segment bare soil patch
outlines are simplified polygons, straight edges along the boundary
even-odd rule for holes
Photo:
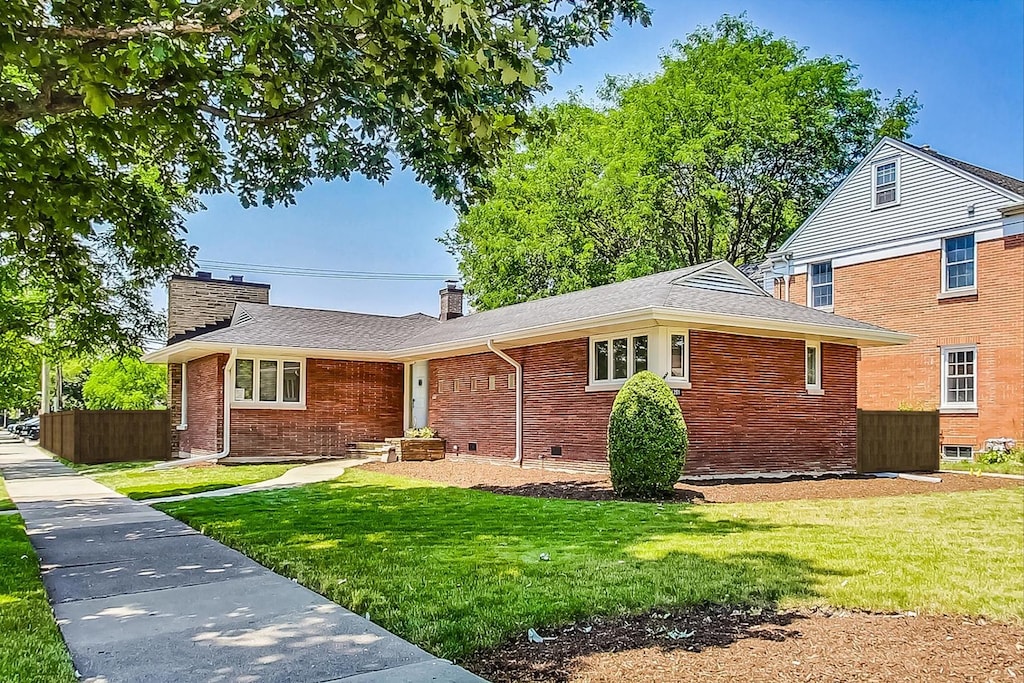
[[[574,683],[728,681],[804,682],[809,681],[1009,681],[1024,678],[1024,627],[951,617],[879,614],[841,611],[811,611],[735,610],[726,607],[712,606],[680,613],[653,612],[639,617],[597,618],[540,634],[554,639],[534,644],[525,635],[494,649],[482,651],[463,665],[494,683]]]
[[[858,476],[811,478],[792,478],[784,480],[743,480],[684,482],[677,484],[670,500],[682,502],[708,503],[756,502],[806,499],[839,499],[966,491],[1016,487],[1022,485],[1022,481],[1002,478],[969,476],[958,474],[938,474],[943,480],[938,484],[908,480]],[[455,463],[443,461],[427,462],[370,463],[361,467],[369,470],[407,477],[434,481],[457,487],[478,489],[500,494],[536,497],[600,501],[616,499],[607,476],[557,472],[487,464]]]

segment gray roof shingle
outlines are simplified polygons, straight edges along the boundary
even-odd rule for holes
[[[776,299],[752,288],[749,293],[723,291],[688,285],[681,279],[720,263],[713,262],[476,313],[443,322],[421,313],[400,317],[244,303],[238,303],[232,326],[195,337],[194,341],[244,345],[368,352],[394,352],[433,345],[476,340],[552,325],[652,308],[667,308],[697,313],[723,314],[751,319],[751,326],[757,328],[758,320],[799,323],[885,333],[884,328]]]
[[[1022,180],[951,157],[947,156],[927,147],[915,146],[919,150],[957,168],[1024,197],[1024,180]]]

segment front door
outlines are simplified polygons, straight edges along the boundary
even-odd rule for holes
[[[417,428],[427,426],[428,416],[428,361],[421,361],[413,363],[412,370],[412,427]]]

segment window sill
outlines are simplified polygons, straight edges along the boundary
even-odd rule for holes
[[[940,292],[937,296],[937,300],[943,300],[976,296],[978,295],[978,291],[976,287],[971,287]]]
[[[872,211],[882,210],[900,205],[900,201],[898,199],[897,201],[889,202],[882,204],[872,204]]]
[[[833,304],[828,306],[812,306],[813,309],[816,310],[828,313],[834,313],[834,308]]]
[[[306,410],[306,403],[300,403],[266,402],[231,402],[231,409],[259,410],[260,409],[269,410]]]
[[[807,395],[814,396],[825,396],[825,390],[821,388],[815,387],[806,387]]]
[[[585,388],[585,393],[590,393],[610,391],[618,391],[625,384],[626,380],[615,380],[615,381],[595,383],[588,384]],[[691,389],[692,385],[689,381],[678,378],[666,379],[668,386],[673,389]]]
[[[938,409],[940,414],[978,415],[978,410],[977,406],[942,406]]]

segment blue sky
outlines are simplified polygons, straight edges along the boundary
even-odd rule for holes
[[[658,69],[659,54],[698,26],[710,24],[723,14],[746,13],[754,23],[807,47],[811,55],[840,55],[859,65],[863,84],[890,96],[897,90],[916,91],[923,107],[911,139],[915,144],[929,144],[937,151],[1015,176],[1024,178],[1024,3],[1019,0],[954,1],[946,0],[774,0],[737,2],[702,0],[647,0],[654,13],[651,28],[620,26],[610,41],[576,52],[572,63],[553,78],[554,91],[544,99],[557,98],[578,87],[591,97],[605,74],[650,73]],[[406,173],[398,172],[384,187],[358,178],[348,182],[318,183],[301,193],[292,207],[244,209],[233,196],[206,197],[207,210],[189,218],[189,241],[199,247],[199,259],[339,270],[456,274],[455,262],[435,239],[452,226],[456,214]],[[271,302],[276,304],[395,314],[421,311],[436,315],[440,282],[391,282],[318,279],[256,274],[237,269],[214,269],[217,278],[240,272],[249,280],[271,283]],[[157,307],[167,305],[163,290],[154,294]]]

